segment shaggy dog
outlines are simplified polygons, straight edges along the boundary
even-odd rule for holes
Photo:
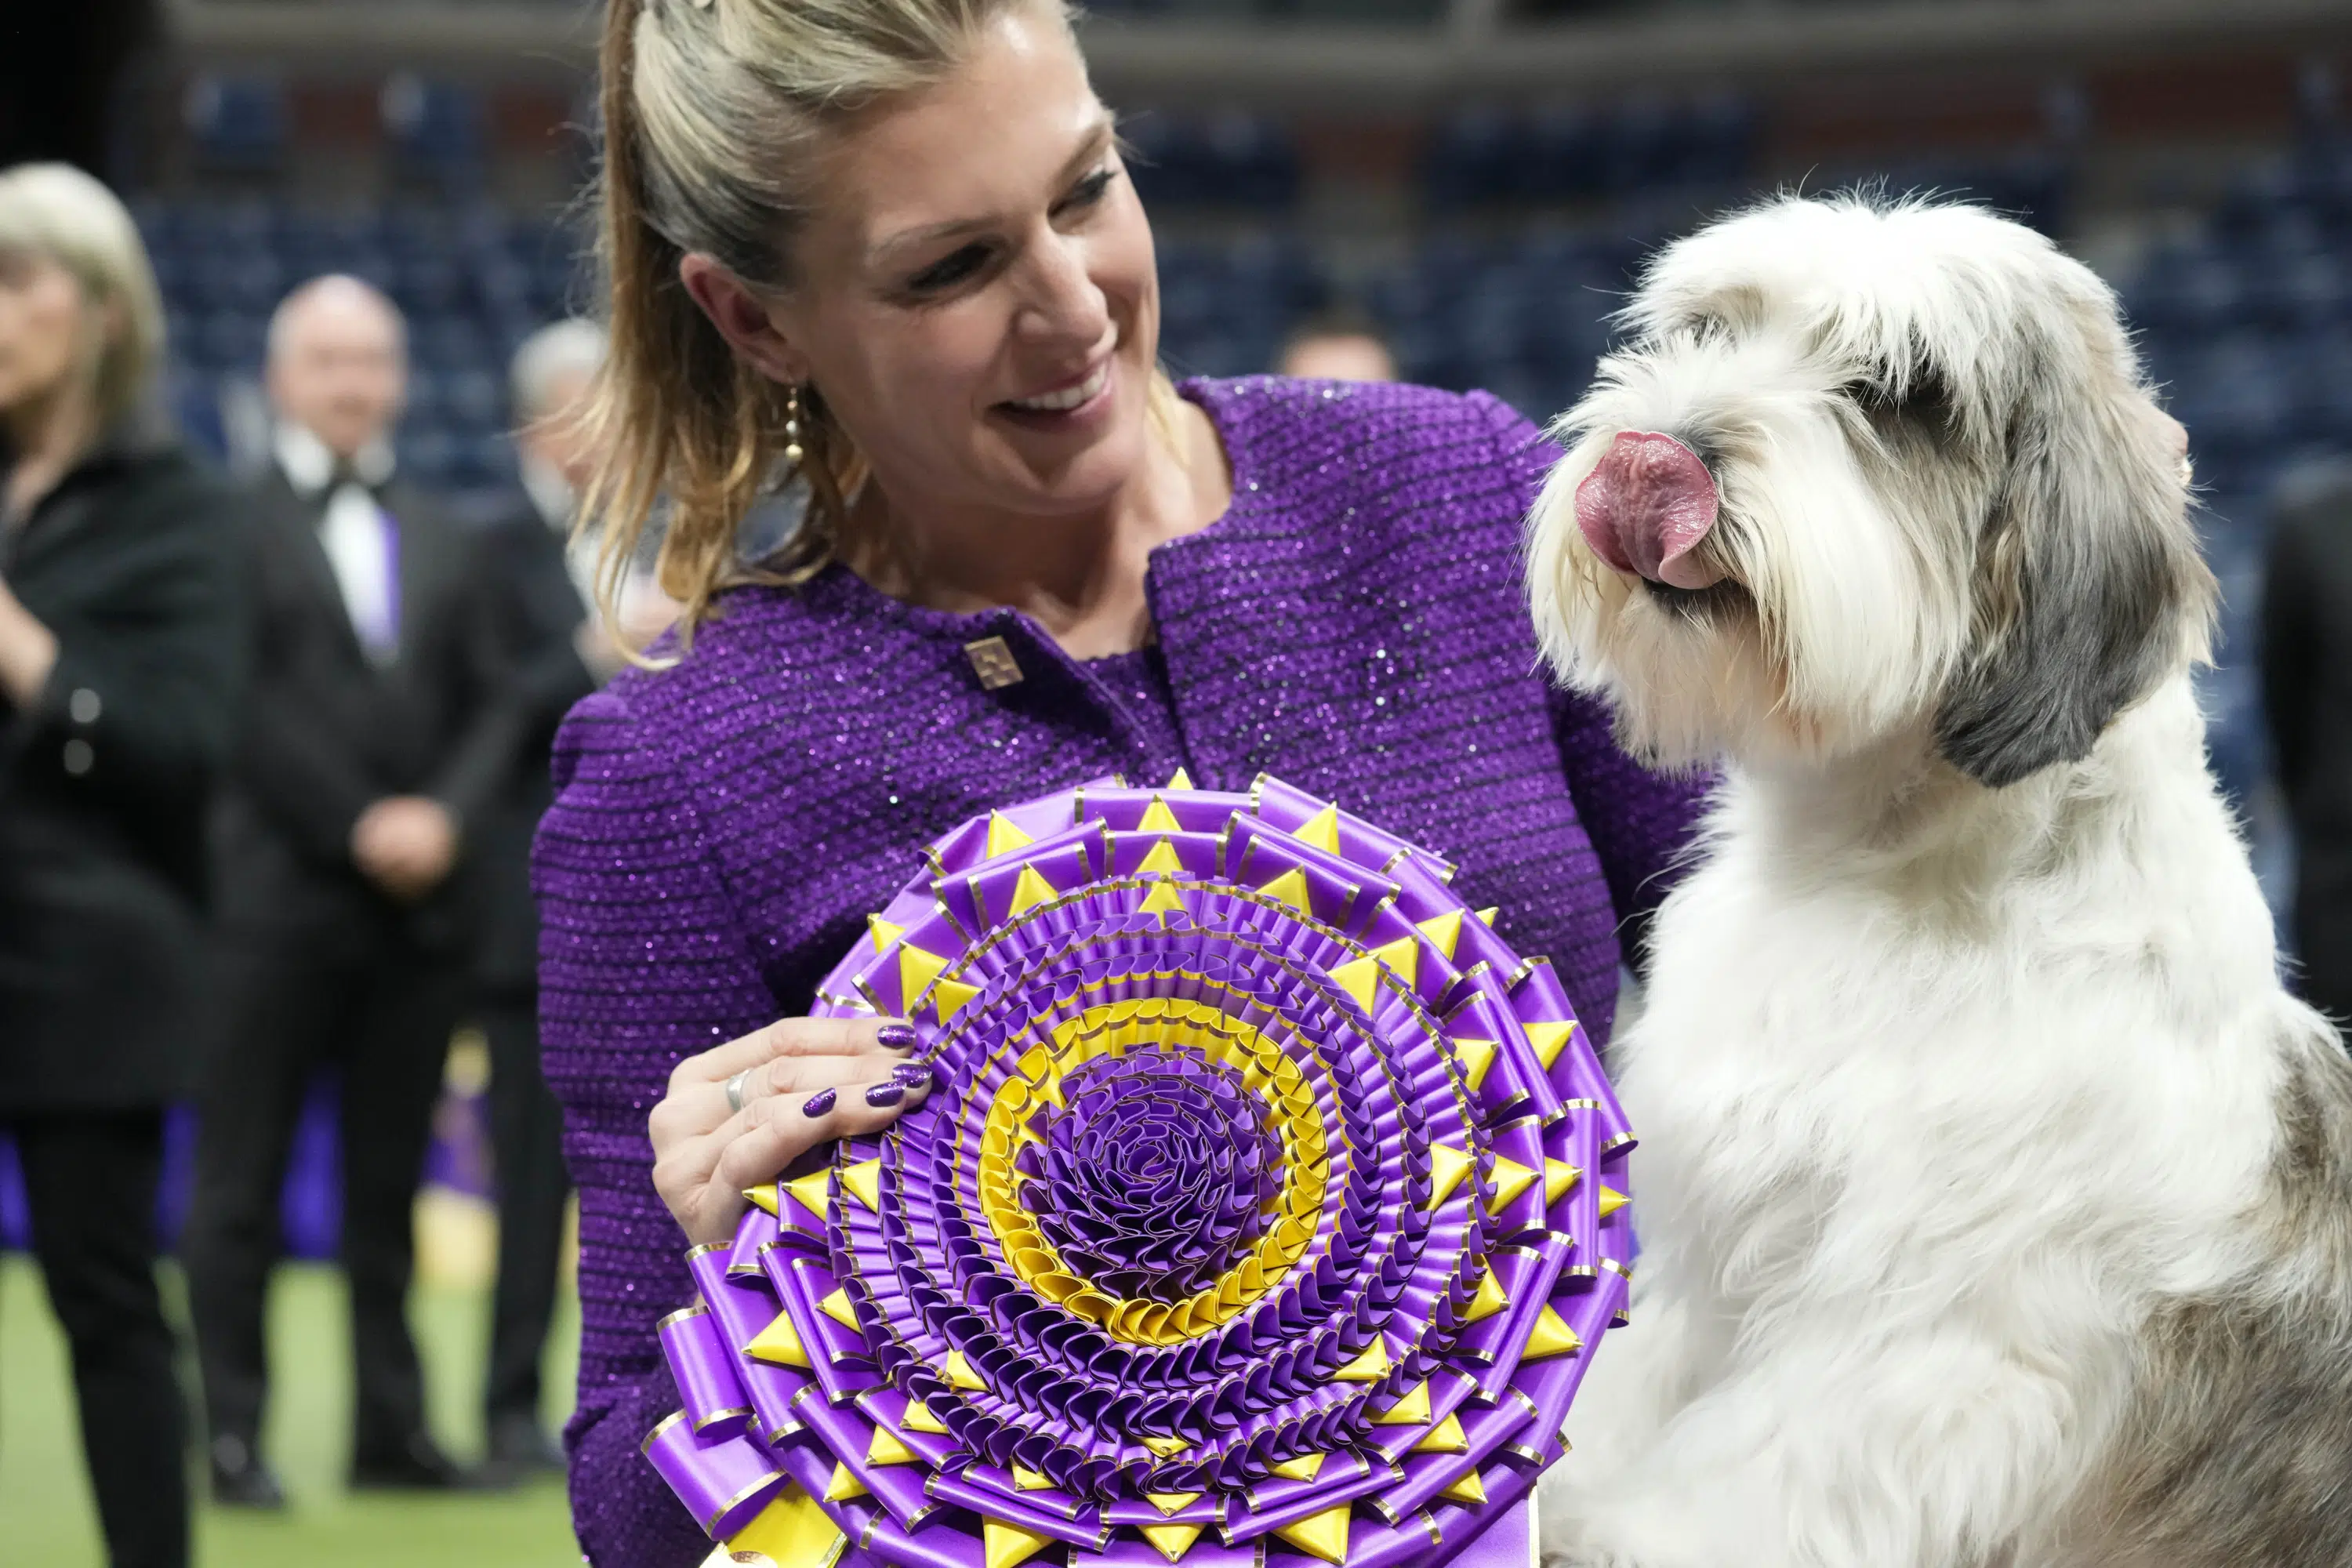
[[[1727,761],[1702,863],[1657,917],[1648,1006],[1615,1045],[1622,1096],[1643,1142],[1634,1325],[1598,1356],[1544,1501],[1548,1562],[1650,1568],[2206,1568],[2352,1564],[2352,1074],[2332,1029],[2279,984],[2270,918],[2207,768],[2189,673],[2204,652],[2215,591],[2189,522],[2184,436],[2151,398],[2107,288],[2034,233],[1968,206],[1785,199],[1717,224],[1665,250],[1626,311],[1636,336],[1559,426],[1572,443],[1530,522],[1532,606],[1555,667],[1616,705],[1625,744],[1664,763]]]

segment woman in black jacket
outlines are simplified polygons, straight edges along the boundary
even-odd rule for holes
[[[136,229],[117,200],[93,179],[58,164],[0,172],[0,1126],[15,1136],[30,1201],[36,1253],[71,1348],[84,1444],[102,1524],[116,1568],[186,1564],[189,1551],[182,1403],[154,1277],[156,1199],[165,1103],[184,1094],[199,1016],[205,811],[230,744],[240,642],[232,521],[221,491],[145,411],[162,345],[161,306]]]

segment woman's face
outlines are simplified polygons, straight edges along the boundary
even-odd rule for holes
[[[82,289],[71,272],[49,259],[26,252],[0,250],[0,413],[44,402],[58,394],[88,362],[88,311]]]
[[[1157,352],[1159,301],[1151,233],[1114,146],[1113,130],[1066,29],[1044,7],[1016,7],[992,25],[971,59],[949,81],[876,111],[844,136],[818,176],[817,214],[796,244],[794,288],[769,309],[792,379],[813,382],[894,500],[1054,515],[1104,505],[1138,472],[1146,453],[1146,407]]]

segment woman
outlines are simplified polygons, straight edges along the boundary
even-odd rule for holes
[[[546,1068],[569,1112],[568,1151],[583,1205],[582,1402],[569,1434],[578,1532],[596,1564],[691,1564],[709,1548],[637,1450],[676,1403],[653,1325],[691,1294],[680,1251],[732,1231],[744,1188],[823,1140],[883,1124],[927,1092],[919,1071],[896,1072],[907,1026],[793,1018],[930,837],[985,807],[1109,773],[1239,789],[1266,770],[1460,860],[1459,891],[1502,907],[1516,945],[1551,955],[1588,1026],[1605,1035],[1614,1002],[1620,923],[1650,909],[1695,814],[1698,790],[1646,776],[1612,746],[1607,714],[1545,687],[1517,588],[1518,521],[1554,452],[1493,398],[1267,379],[1170,386],[1155,370],[1159,308],[1150,234],[1056,0],[621,0],[605,37],[606,232],[614,341],[598,405],[609,563],[624,559],[656,491],[676,501],[663,568],[689,625],[671,668],[630,673],[576,710],[558,747],[558,800],[538,840]],[[730,572],[734,520],[783,470],[808,482],[808,523],[753,582]]]
[[[37,1256],[71,1348],[83,1440],[103,1530],[117,1568],[186,1563],[189,1525],[173,1339],[156,1294],[154,1220],[165,1104],[185,1092],[197,982],[205,804],[229,745],[238,640],[230,529],[222,494],[164,430],[148,405],[162,351],[162,312],[152,272],[131,217],[100,184],[60,164],[0,173],[0,1126],[13,1135],[24,1168]]]

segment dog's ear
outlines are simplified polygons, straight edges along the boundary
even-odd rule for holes
[[[2216,586],[2198,551],[2168,424],[2134,383],[2119,331],[2102,321],[2114,337],[2085,384],[2079,360],[2071,373],[2037,365],[2009,421],[2007,468],[1978,544],[1971,645],[1936,715],[1937,743],[1946,760],[1988,786],[2006,786],[2053,764],[2085,758],[2110,721],[2203,641]]]

